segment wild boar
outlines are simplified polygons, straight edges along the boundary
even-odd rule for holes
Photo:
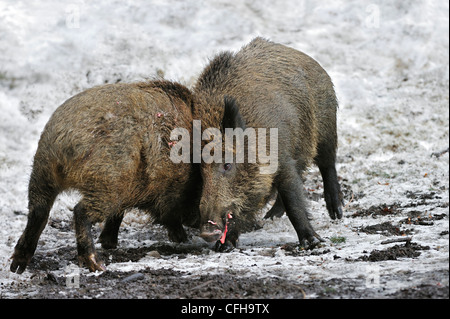
[[[255,142],[258,149],[258,161],[250,161],[246,156],[243,162],[221,160],[210,163],[202,162],[201,169],[203,184],[200,206],[202,237],[211,242],[219,240],[218,246],[219,250],[235,245],[241,230],[254,223],[257,211],[276,195],[277,201],[267,217],[279,215],[285,211],[297,233],[301,245],[313,247],[323,240],[313,229],[307,217],[306,201],[303,192],[302,174],[311,163],[318,164],[323,180],[326,206],[331,219],[342,218],[341,197],[335,164],[337,145],[336,114],[338,105],[332,81],[324,69],[311,57],[294,49],[260,38],[256,38],[236,53],[224,52],[217,55],[202,72],[192,90],[199,101],[194,108],[194,120],[201,120],[202,129],[211,127],[219,128],[223,140],[227,136],[226,129],[242,129],[245,133],[249,127],[257,137],[246,134],[245,155],[250,153],[249,147]],[[271,146],[277,147],[275,169],[264,173],[267,163],[261,163],[264,155],[271,153]],[[261,143],[270,140],[269,129],[274,129],[277,136],[272,143]],[[222,152],[226,151],[225,140],[222,144]],[[236,142],[233,152],[238,153]]]
[[[104,270],[104,266],[97,256],[91,233],[91,224],[107,220],[99,239],[104,249],[116,247],[119,228],[125,211],[131,208],[137,208],[149,213],[155,221],[166,226],[170,239],[179,242],[188,239],[182,224],[195,224],[199,204],[195,200],[201,184],[195,173],[196,168],[190,163],[175,163],[170,160],[170,153],[174,142],[169,138],[173,129],[182,127],[190,132],[192,128],[192,115],[193,97],[190,91],[180,84],[162,80],[137,83],[105,85],[89,89],[69,99],[56,109],[43,130],[34,159],[28,190],[29,211],[27,225],[15,248],[12,258],[11,271],[21,273],[25,270],[35,252],[39,238],[46,225],[52,205],[58,194],[67,190],[76,190],[83,196],[74,209],[74,220],[78,257],[91,271]]]

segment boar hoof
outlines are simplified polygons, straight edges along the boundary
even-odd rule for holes
[[[97,262],[97,258],[94,253],[90,255],[86,256],[79,256],[79,262],[81,267],[82,264],[86,265],[90,272],[101,271],[106,271],[106,268],[102,262],[98,261]]]
[[[101,237],[99,241],[101,243],[101,247],[104,249],[116,249],[118,244],[117,240],[110,239],[104,238]]]
[[[13,256],[12,257],[13,260],[9,269],[13,272],[18,274],[22,274],[31,260],[32,256],[32,254],[21,253],[15,252]]]
[[[339,206],[336,212],[336,215],[338,219],[341,219],[343,215],[342,208],[340,207]]]
[[[327,208],[329,215],[332,220],[339,219],[341,219],[343,215],[342,208],[338,201],[337,200],[334,204],[328,205],[328,202],[327,204]]]
[[[300,247],[306,249],[312,249],[318,246],[321,243],[326,241],[317,234],[315,234],[315,235],[308,238],[302,239],[300,242]]]
[[[328,211],[329,215],[332,220],[341,219],[343,215],[341,206],[337,208],[333,209],[329,209]]]
[[[183,228],[181,228],[181,230],[168,229],[168,236],[170,241],[177,243],[187,242],[188,240],[187,234]]]
[[[220,240],[218,240],[215,245],[215,246],[214,250],[217,252],[230,252],[236,247],[227,240],[222,244]]]

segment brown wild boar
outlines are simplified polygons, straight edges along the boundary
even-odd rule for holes
[[[138,208],[150,213],[155,221],[166,226],[170,239],[179,242],[187,239],[182,223],[195,223],[196,210],[195,199],[201,180],[196,180],[195,167],[189,163],[174,164],[169,157],[173,143],[169,137],[174,128],[185,128],[190,132],[192,128],[192,113],[193,97],[190,90],[179,84],[161,80],[138,83],[106,85],[89,89],[72,97],[58,107],[43,130],[34,159],[29,185],[29,211],[27,225],[15,248],[10,270],[22,274],[34,254],[41,233],[46,225],[51,208],[57,195],[66,190],[77,190],[83,197],[74,209],[74,222],[79,260],[92,271],[106,269],[96,255],[91,232],[91,224],[106,220],[100,239],[104,249],[116,247],[119,228],[125,211],[131,208]]]
[[[254,223],[256,212],[262,208],[270,198],[278,193],[276,203],[266,217],[280,216],[285,210],[296,231],[301,245],[313,247],[322,240],[312,227],[307,217],[306,201],[303,193],[302,174],[313,161],[319,168],[324,182],[324,195],[329,215],[333,219],[342,217],[340,188],[335,167],[337,142],[336,113],[338,106],[332,82],[325,70],[312,58],[294,49],[261,38],[257,38],[236,53],[224,52],[216,56],[202,72],[193,90],[199,102],[194,109],[194,120],[201,120],[202,129],[210,127],[220,128],[222,138],[227,138],[226,129],[242,129],[246,137],[244,162],[228,161],[208,163],[202,162],[201,169],[203,184],[200,206],[202,237],[208,241],[217,241],[219,250],[235,245],[241,230]],[[268,166],[261,161],[262,156],[271,153],[271,146],[276,147],[276,168],[269,173],[262,173],[261,168]],[[249,148],[256,141],[258,152],[258,161],[248,160]],[[275,145],[269,145],[269,128],[276,129]],[[257,137],[251,135],[247,128],[252,128]],[[265,132],[258,128],[267,128]],[[265,134],[261,140],[259,134]]]

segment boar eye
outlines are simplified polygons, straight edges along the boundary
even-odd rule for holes
[[[232,166],[233,165],[229,163],[225,163],[223,166],[224,171],[227,171],[231,170]]]

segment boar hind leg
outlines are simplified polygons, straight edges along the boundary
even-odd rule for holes
[[[94,243],[92,237],[91,230],[92,224],[88,215],[87,205],[81,201],[75,206],[74,211],[74,220],[76,236],[78,256],[80,264],[84,264],[93,272],[97,270],[102,271],[106,269],[104,265],[99,261],[95,250]]]
[[[19,274],[23,273],[26,267],[29,263],[36,249],[39,238],[47,222],[49,214],[50,207],[36,207],[31,210],[28,216],[28,220],[27,225],[24,232],[15,247],[11,265],[10,270]]]
[[[49,213],[58,192],[48,183],[46,187],[42,189],[42,180],[35,184],[35,179],[32,178],[30,183],[29,192],[29,211],[27,225],[16,246],[15,247],[10,268],[11,271],[20,274],[25,270],[35,252],[39,238],[48,221]]]
[[[338,219],[342,218],[342,203],[340,191],[335,164],[335,148],[329,145],[321,144],[318,148],[318,155],[316,156],[315,161],[318,166],[322,176],[324,187],[324,194],[326,205],[329,215],[333,221],[337,217]]]
[[[309,221],[306,206],[306,200],[303,191],[303,183],[294,165],[287,165],[282,169],[282,173],[278,185],[278,190],[286,210],[287,215],[297,233],[299,240],[301,246],[309,248],[312,248],[324,240],[314,231]]]
[[[320,171],[322,175],[324,187],[324,195],[327,209],[331,219],[337,219],[335,218],[341,219],[343,214],[341,205],[342,207],[340,196],[340,187],[337,179],[337,175],[336,170],[334,166],[330,167],[319,167]]]
[[[99,242],[101,243],[103,249],[113,249],[117,248],[118,240],[118,235],[120,226],[122,222],[124,216],[124,212],[122,210],[119,214],[113,213],[106,219],[104,226],[99,238]]]

